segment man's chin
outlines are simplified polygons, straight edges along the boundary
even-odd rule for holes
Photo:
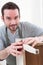
[[[12,32],[14,32],[18,29],[16,28],[10,28],[11,33]]]

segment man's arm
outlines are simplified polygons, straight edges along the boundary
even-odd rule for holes
[[[2,60],[6,59],[9,55],[8,51],[7,50],[9,49],[5,48],[4,50],[0,50],[0,60]]]
[[[30,37],[23,40],[23,41],[25,44],[29,44],[33,46],[33,47],[38,44],[43,43],[43,36],[39,36],[37,37]]]
[[[6,59],[10,54],[14,56],[20,55],[22,52],[22,50],[21,50],[20,51],[16,49],[21,49],[24,47],[22,46],[23,42],[21,41],[18,42],[12,43],[12,44],[3,50],[0,50],[0,60]]]

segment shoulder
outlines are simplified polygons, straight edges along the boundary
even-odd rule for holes
[[[4,35],[6,27],[5,25],[1,26],[0,27],[0,33],[3,33]]]
[[[31,23],[27,22],[20,22],[20,25],[25,26],[31,26]]]
[[[22,24],[22,29],[28,30],[31,31],[29,30],[33,31],[37,31],[41,32],[42,31],[43,33],[43,29],[31,23],[27,22],[20,22],[21,26]]]
[[[26,21],[25,22],[21,22],[19,23],[25,26],[35,26],[35,25]]]
[[[36,29],[39,28],[35,25],[26,21],[27,22],[20,22],[20,25],[22,25],[22,27],[29,28],[33,28],[31,29],[36,28]]]

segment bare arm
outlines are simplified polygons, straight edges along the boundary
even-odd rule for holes
[[[9,46],[3,50],[0,50],[0,59],[2,60],[7,58],[10,54],[14,56],[20,55],[22,52],[22,51],[23,50],[19,51],[16,49],[21,49],[23,48],[22,45],[24,43],[20,42],[15,42],[17,43],[13,43]]]
[[[0,60],[2,60],[8,57],[9,55],[8,50],[7,52],[7,48],[3,49],[5,50],[0,50]]]
[[[33,47],[39,43],[43,43],[43,36],[38,36],[40,37],[31,37],[24,39],[24,43],[29,44],[31,44]]]

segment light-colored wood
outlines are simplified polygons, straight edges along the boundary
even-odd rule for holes
[[[1,63],[0,65],[2,65]]]
[[[26,64],[25,61],[25,52],[24,50],[22,54],[17,56],[16,59],[16,65],[25,65]]]

